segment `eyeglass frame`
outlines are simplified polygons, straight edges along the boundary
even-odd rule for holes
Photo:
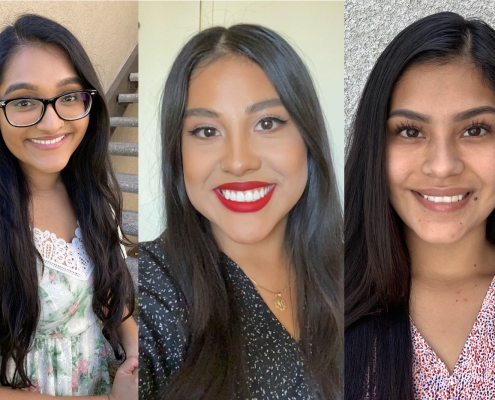
[[[43,118],[46,112],[48,104],[51,104],[55,112],[59,118],[65,121],[73,121],[81,119],[88,115],[92,107],[93,97],[97,94],[97,90],[93,89],[82,89],[78,90],[73,90],[65,92],[57,96],[48,99],[32,97],[21,97],[5,100],[0,101],[0,108],[2,108],[6,119],[9,124],[14,127],[28,127],[33,126],[40,122]],[[43,109],[40,116],[38,120],[33,123],[25,125],[16,125],[11,123],[6,113],[6,107],[8,103],[18,100],[23,100],[21,99],[34,100],[40,101],[43,105]],[[90,94],[90,98],[91,100],[87,111],[82,115],[76,118],[71,119],[62,117],[58,112],[55,106],[55,102],[59,99],[71,93],[80,93],[83,92]]]

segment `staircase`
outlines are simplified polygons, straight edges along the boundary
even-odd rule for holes
[[[138,177],[137,173],[138,149],[138,105],[138,80],[137,45],[133,52],[110,88],[106,95],[110,116],[110,123],[112,135],[109,147],[112,162],[116,176],[123,194],[123,232],[137,245],[138,238],[138,203],[137,199],[138,193]],[[138,275],[137,247],[127,249],[127,257],[126,261],[134,281],[135,288],[137,291]]]

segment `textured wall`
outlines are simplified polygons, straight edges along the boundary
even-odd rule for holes
[[[91,59],[100,77],[103,86],[106,91],[115,78],[136,44],[138,39],[138,1],[132,1],[32,1],[2,1],[0,3],[0,30],[15,21],[18,16],[25,13],[32,13],[41,15],[52,19],[68,28],[80,41]]]
[[[361,92],[372,68],[378,57],[392,39],[402,30],[414,21],[431,14],[443,11],[450,11],[455,12],[467,18],[477,18],[483,20],[495,28],[495,0],[387,0],[345,0],[345,130],[348,135],[354,113],[357,107]]]

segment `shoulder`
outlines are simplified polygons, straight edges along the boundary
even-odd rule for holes
[[[179,319],[185,322],[187,312],[184,298],[180,289],[171,275],[168,263],[164,251],[163,240],[159,238],[152,242],[139,243],[139,301],[140,315],[146,320],[155,321],[162,320],[171,323]]]
[[[161,237],[151,242],[143,242],[139,244],[139,279],[140,293],[149,294],[156,298],[167,299],[172,303],[177,303],[180,297],[180,291],[178,287],[171,276],[168,262],[165,253],[163,239]]]
[[[182,294],[171,275],[164,248],[162,238],[153,241],[139,244],[139,337],[140,359],[140,393],[151,399],[157,398],[159,388],[170,374],[181,366],[186,352],[189,338],[187,326],[187,311]]]

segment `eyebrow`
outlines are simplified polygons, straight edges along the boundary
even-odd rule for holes
[[[482,106],[480,107],[474,108],[460,113],[455,116],[454,121],[457,122],[469,119],[477,116],[483,114],[495,114],[495,108],[490,106]]]
[[[23,89],[28,90],[36,91],[39,88],[37,86],[26,82],[21,82],[19,83],[15,83],[9,86],[6,91],[4,95],[6,95],[12,92]],[[82,86],[82,81],[79,77],[75,76],[67,78],[66,78],[58,82],[56,86],[58,87],[62,87],[71,84],[77,84]]]
[[[281,106],[282,104],[281,100],[278,98],[275,98],[263,101],[251,105],[246,108],[246,112],[247,114],[251,114],[267,108],[273,108],[271,107]]]
[[[388,118],[391,118],[396,116],[400,116],[411,119],[419,121],[426,123],[430,123],[430,118],[426,115],[409,110],[405,109],[397,109],[399,110],[395,110],[390,113]]]
[[[458,113],[454,118],[454,122],[458,122],[466,120],[477,116],[483,114],[495,114],[495,108],[490,106],[481,106]],[[396,116],[400,116],[419,121],[426,123],[430,123],[430,119],[427,115],[415,112],[410,110],[404,109],[398,109],[400,110],[395,110],[390,113],[388,119]]]
[[[217,118],[221,115],[216,112],[215,111],[204,108],[195,108],[187,110],[186,111],[184,116],[185,118],[189,117],[196,116],[202,117]]]
[[[245,111],[248,115],[259,111],[264,109],[283,105],[281,101],[278,97],[273,99],[265,100],[248,106]],[[186,110],[185,114],[185,118],[195,116],[203,117],[216,118],[220,117],[220,114],[212,110],[204,108],[194,108],[192,109]]]

